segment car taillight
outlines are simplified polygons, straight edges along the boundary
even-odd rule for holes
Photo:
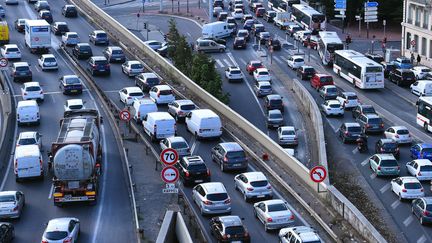
[[[396,138],[399,138],[399,135],[395,135]]]
[[[95,68],[98,66],[96,64],[92,64],[92,67]]]
[[[381,150],[382,153],[384,150],[384,148],[379,149]]]
[[[429,216],[430,214],[430,212],[428,211],[423,211],[423,215],[425,216]]]
[[[366,124],[367,129],[368,128],[372,126],[370,124]]]
[[[17,207],[16,205],[13,209],[14,212],[18,210],[19,208],[18,204]]]
[[[419,171],[417,175],[420,176],[423,174]]]
[[[207,175],[210,176],[211,176],[211,173],[209,169],[207,169]]]
[[[205,205],[211,205],[212,203],[213,202],[207,200],[203,202]]]
[[[62,242],[65,243],[71,243],[72,242],[72,238],[69,237],[67,238]]]
[[[225,156],[223,160],[224,162],[228,162],[228,158]]]
[[[379,166],[378,165],[377,170],[381,170],[381,166]]]
[[[382,129],[384,127],[384,123],[381,123],[380,126]]]
[[[224,239],[228,239],[228,235],[225,234],[221,237]]]
[[[225,200],[224,203],[227,204],[231,202],[230,198],[229,198]]]
[[[266,185],[268,186],[265,188],[270,189],[273,187],[271,185]]]
[[[132,99],[132,97],[130,96],[128,96],[127,99]]]
[[[344,132],[345,135],[349,135],[349,132],[347,131]]]
[[[402,189],[402,192],[407,192],[407,190],[406,189]]]
[[[293,213],[290,217],[290,220],[294,220],[294,215]]]
[[[251,187],[248,187],[247,190],[249,191],[253,191],[255,189]]]
[[[28,95],[28,93],[26,92],[24,92],[24,95]]]
[[[272,218],[268,217],[270,218],[267,218],[267,222],[273,222]]]
[[[5,51],[5,54],[9,54],[8,50],[6,53]]]
[[[50,243],[46,240],[42,240],[41,243]]]
[[[41,158],[40,161],[40,165],[42,169],[43,163],[42,159]]]
[[[185,171],[185,176],[188,177],[190,176],[190,173],[187,171]]]
[[[245,230],[244,236],[247,237],[249,236],[249,233],[246,231]]]
[[[105,67],[108,68],[110,67],[110,64],[106,64]]]
[[[180,111],[178,111],[178,115],[184,115],[185,113],[186,112]]]

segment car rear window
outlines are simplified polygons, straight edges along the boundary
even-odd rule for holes
[[[56,59],[51,57],[52,58],[45,58],[44,61],[47,62],[56,62]]]
[[[259,87],[261,88],[259,89],[262,89],[267,90],[273,88],[269,85],[264,85]]]
[[[206,165],[202,163],[198,163],[200,164],[190,164],[187,168],[188,170],[193,171],[206,171],[207,169]]]
[[[405,129],[400,129],[402,130],[398,130],[397,133],[397,134],[402,135],[408,135],[409,133],[409,131]]]
[[[306,73],[314,73],[315,72],[314,68],[305,68],[304,71]]]
[[[66,84],[80,84],[80,80],[77,78],[69,78],[65,79]]]
[[[376,113],[374,108],[370,106],[366,107],[363,107],[363,113]]]
[[[359,127],[349,127],[346,129],[350,132],[359,132],[360,133],[361,132],[361,128]]]
[[[214,194],[209,194],[207,195],[207,199],[211,201],[222,201],[228,199],[228,194],[226,193],[212,193]]]
[[[95,35],[99,38],[103,38],[107,37],[106,33],[99,33]]]
[[[384,143],[382,147],[386,149],[396,149],[397,148],[397,144],[395,143]]]
[[[95,64],[100,65],[104,65],[108,64],[106,60],[97,60],[96,59]]]
[[[172,94],[172,90],[160,90],[159,93],[161,95],[171,95]]]
[[[304,59],[302,58],[298,58],[294,59],[294,62],[304,62]]]
[[[229,158],[233,159],[234,158],[244,158],[245,156],[245,155],[244,151],[230,151],[232,152],[228,152],[226,156]]]
[[[113,50],[112,53],[115,54],[123,54],[123,51],[121,50]]]
[[[423,186],[419,183],[415,182],[411,182],[409,183],[404,183],[404,187],[407,189],[421,189],[422,187]]]
[[[295,135],[295,131],[293,130],[283,130],[282,133],[282,135]]]
[[[420,167],[420,171],[424,171],[431,172],[432,170],[432,165],[424,165]]]
[[[282,115],[278,113],[273,113],[275,114],[270,114],[269,117],[273,119],[281,119],[282,117]]]
[[[84,107],[81,105],[71,105],[70,104],[69,109],[74,110],[81,109]]]
[[[90,51],[91,49],[91,47],[89,46],[84,45],[86,46],[80,46],[80,50],[83,51]]]
[[[5,51],[10,52],[17,52],[20,50],[17,48],[7,48],[7,50]]]
[[[254,67],[259,67],[263,65],[260,63],[252,63],[253,68]]]
[[[76,34],[70,34],[69,33],[68,38],[78,38],[78,35]]]
[[[262,71],[257,74],[259,75],[268,75],[270,74],[266,71]]]
[[[5,196],[0,196],[0,202],[13,202],[15,201],[15,197],[12,195],[3,195]]]
[[[268,181],[267,180],[264,180],[260,181],[253,181],[249,183],[254,187],[264,187],[268,185]]]
[[[145,95],[141,92],[133,92],[128,95],[130,96],[141,96]]]
[[[144,67],[140,64],[132,64],[131,67],[133,69],[140,69]]]
[[[410,64],[411,63],[410,60],[406,59],[401,60],[401,63],[406,64]]]
[[[182,141],[180,142],[172,142],[171,147],[175,149],[183,149],[188,148],[188,146],[186,142]]]
[[[67,237],[68,235],[68,233],[64,231],[54,231],[50,232],[46,232],[45,237],[46,238],[49,240],[61,240]]]
[[[347,99],[350,100],[356,100],[357,98],[357,96],[355,95],[351,95],[347,96]]]
[[[159,79],[157,78],[147,78],[146,81],[148,84],[153,84],[151,85],[159,84]]]
[[[329,106],[332,108],[340,108],[340,104],[330,104]]]
[[[226,227],[225,230],[225,234],[230,235],[235,235],[244,234],[244,230],[243,226],[229,226],[231,227]]]
[[[332,77],[321,77],[320,80],[320,82],[324,83],[328,82],[332,82],[333,81]]]
[[[424,148],[423,147],[422,152],[431,153],[432,153],[432,148]]]
[[[241,71],[239,70],[233,70],[232,69],[231,74],[241,74]]]
[[[196,105],[190,104],[187,105],[183,105],[179,108],[182,110],[193,110],[197,107],[194,106]]]
[[[281,105],[282,104],[282,100],[278,99],[274,99],[276,100],[270,100],[270,104],[273,105]]]
[[[27,145],[36,144],[36,143],[35,139],[31,138],[26,138],[24,139],[20,139],[18,143],[20,145]]]
[[[328,88],[327,91],[327,93],[337,93],[337,88]]]
[[[27,91],[39,91],[42,89],[40,87],[36,86],[29,86],[31,87],[27,87],[26,90]]]
[[[429,69],[422,69],[421,72],[431,72],[431,70]]]
[[[415,76],[413,72],[403,72],[402,75],[402,77],[407,78],[414,78]]]
[[[271,212],[282,211],[286,211],[287,209],[286,205],[284,204],[270,204],[272,205],[268,205],[268,211]]]
[[[381,124],[382,123],[382,119],[380,118],[370,118],[369,120],[368,118],[368,123],[373,124]]]
[[[381,160],[380,166],[389,167],[397,167],[398,165],[397,161],[395,160]]]
[[[16,67],[16,70],[21,72],[26,71],[30,70],[29,69],[29,67],[23,66],[19,66],[21,67]]]

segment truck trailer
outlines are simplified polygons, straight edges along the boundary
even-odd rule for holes
[[[45,20],[25,20],[25,45],[30,49],[31,53],[47,53],[49,48],[51,48],[51,29],[49,23]]]

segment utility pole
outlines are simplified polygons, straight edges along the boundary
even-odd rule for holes
[[[369,37],[369,22],[366,23],[367,33],[367,40]]]
[[[187,13],[189,13],[189,0],[187,0],[186,4],[187,2]]]
[[[384,36],[385,38],[386,36],[386,21],[384,18],[383,22]]]
[[[359,35],[357,36],[361,37],[361,22],[362,18],[361,15],[356,15],[355,17],[357,21],[358,19],[359,23],[358,27]]]

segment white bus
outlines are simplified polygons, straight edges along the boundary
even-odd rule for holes
[[[352,83],[357,87],[363,89],[377,89],[384,88],[384,78],[383,67],[379,64],[360,53],[352,50],[336,50],[334,56],[333,67],[333,71],[341,77]]]
[[[294,4],[300,4],[300,0],[268,0],[268,8],[277,12],[282,12],[287,11],[288,6],[290,7]]]
[[[432,97],[430,96],[421,96],[417,102],[417,111],[416,120],[417,124],[423,127],[426,132],[432,132]]]
[[[324,65],[331,65],[333,62],[334,56],[334,52],[337,50],[341,50],[345,49],[343,43],[339,37],[336,32],[326,31],[320,31],[319,33],[318,50],[321,60]]]
[[[293,4],[292,6],[292,10],[291,19],[306,29],[318,31],[321,30],[325,30],[326,26],[326,19],[325,15],[317,11],[311,7],[307,5],[299,4]]]

